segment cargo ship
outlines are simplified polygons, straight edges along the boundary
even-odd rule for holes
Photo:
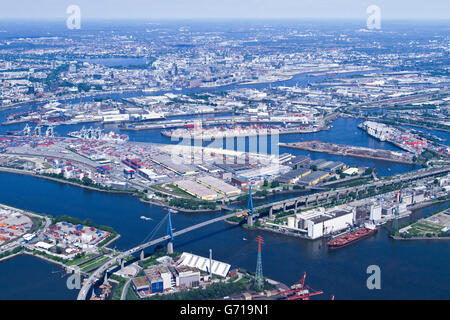
[[[87,129],[84,127],[79,131],[75,131],[67,133],[71,137],[87,140],[99,140],[111,142],[122,143],[126,142],[129,139],[127,135],[121,135],[117,134],[112,131],[108,133],[104,133],[100,128],[92,128]]]
[[[365,224],[364,227],[343,235],[337,237],[337,238],[333,239],[328,242],[328,248],[331,250],[342,248],[364,239],[377,232],[377,226],[370,224]]]

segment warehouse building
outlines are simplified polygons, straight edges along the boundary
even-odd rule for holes
[[[182,158],[178,156],[160,155],[155,155],[157,156],[152,156],[151,160],[155,163],[162,166],[167,169],[176,173],[180,175],[189,175],[194,174],[197,172],[196,168],[190,165],[187,165],[182,162],[184,162],[183,158]]]
[[[295,169],[308,166],[310,164],[311,160],[309,157],[300,155],[301,156],[297,156],[286,163],[288,164],[288,165]]]
[[[329,176],[329,173],[324,171],[314,171],[309,174],[303,177],[298,180],[298,183],[304,185],[314,185],[321,181]]]
[[[293,170],[289,172],[282,175],[275,180],[279,181],[281,183],[290,184],[294,184],[298,182],[298,180],[307,175],[311,173],[312,171],[311,169],[307,169],[302,168],[294,170]]]
[[[249,182],[248,178],[240,176],[233,176],[231,180],[232,183],[242,188],[244,188],[248,187],[249,183]]]
[[[208,188],[203,185],[191,180],[181,180],[174,183],[177,187],[191,195],[197,198],[204,200],[214,200],[218,198],[218,194],[214,191]]]
[[[329,161],[322,159],[317,159],[315,160],[314,160],[310,162],[310,166],[316,166],[317,168],[327,162]]]
[[[226,263],[211,259],[199,256],[191,253],[183,252],[179,260],[178,261],[178,265],[183,266],[187,266],[193,268],[195,268],[208,273],[210,272],[210,263],[211,265],[211,270],[212,274],[217,276],[226,277],[232,265]]]
[[[317,168],[325,171],[334,172],[337,170],[346,168],[346,165],[342,162],[340,162],[330,161],[326,163]]]
[[[198,177],[197,182],[198,182],[219,193],[223,194],[227,196],[235,196],[240,194],[241,190],[217,178],[210,176],[209,176]]]
[[[354,210],[343,209],[341,208],[335,208],[327,211],[322,207],[316,209],[310,210],[288,217],[288,228],[305,232],[310,239],[316,239],[332,233],[338,232],[347,228],[354,223],[354,218],[355,214]]]

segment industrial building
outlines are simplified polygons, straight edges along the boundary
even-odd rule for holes
[[[223,194],[227,196],[235,196],[240,194],[241,190],[217,178],[210,176],[204,176],[196,179],[196,181],[219,193]]]
[[[305,232],[308,238],[314,239],[343,230],[353,225],[355,212],[352,210],[337,208],[331,209],[327,211],[322,207],[310,210],[288,217],[287,228]]]
[[[189,267],[190,266],[180,266],[176,267],[169,267],[169,268],[175,276],[176,278],[176,287],[185,288],[187,288],[198,287],[200,282],[200,273],[197,269]]]
[[[319,171],[314,171],[311,173],[305,176],[304,176],[298,180],[299,184],[306,185],[314,185],[321,181],[329,176],[329,173],[325,171],[323,171],[317,170]]]
[[[183,158],[176,156],[171,156],[163,154],[158,154],[160,155],[156,155],[152,156],[151,160],[155,163],[162,166],[167,169],[176,173],[180,175],[189,175],[194,174],[197,172],[196,168],[190,165],[187,165],[182,162],[184,162]]]
[[[151,293],[157,293],[162,292],[166,289],[171,289],[171,280],[172,276],[167,267],[161,267],[161,268],[152,266],[144,271],[147,280],[149,284],[149,288],[151,291]]]
[[[208,188],[203,185],[191,180],[181,180],[174,183],[177,187],[191,195],[197,198],[204,200],[214,200],[218,198],[218,194],[214,191]]]
[[[300,155],[301,156],[297,156],[286,163],[288,165],[295,169],[297,168],[304,167],[308,166],[310,164],[311,160],[309,157]]]
[[[199,256],[191,253],[183,252],[179,260],[178,261],[178,265],[182,266],[186,266],[199,269],[200,270],[208,273],[210,272],[214,275],[220,276],[225,278],[227,275],[232,265],[226,263]]]
[[[351,167],[346,169],[342,172],[345,174],[350,175],[357,174],[359,171],[359,169],[354,167]]]
[[[142,277],[134,278],[133,278],[131,282],[133,288],[139,296],[147,295],[150,290],[150,286],[145,276]]]
[[[379,204],[372,204],[370,208],[370,215],[369,217],[371,221],[377,221],[381,219],[382,213],[382,206]]]
[[[297,181],[303,177],[304,177],[312,172],[312,170],[310,169],[298,168],[300,169],[293,170],[278,177],[277,180],[281,183],[289,184],[293,184],[297,183]]]
[[[231,180],[232,183],[242,188],[244,188],[248,187],[249,183],[249,181],[246,177],[238,176],[233,176]]]

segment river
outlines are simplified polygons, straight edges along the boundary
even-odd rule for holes
[[[300,278],[303,272],[307,271],[307,285],[325,291],[318,299],[328,299],[332,293],[338,299],[441,299],[449,297],[448,280],[450,276],[449,245],[444,241],[396,241],[388,238],[388,229],[384,227],[374,236],[349,247],[330,252],[323,240],[310,241],[257,230],[249,230],[221,222],[175,238],[175,251],[186,251],[205,256],[211,247],[215,259],[230,263],[234,267],[255,271],[257,250],[256,235],[263,235],[265,242],[262,255],[264,275],[291,285]],[[60,215],[67,214],[81,219],[92,218],[95,223],[113,226],[122,237],[113,245],[120,249],[128,249],[142,242],[167,212],[156,206],[146,204],[129,195],[109,194],[28,176],[0,173],[0,183],[7,186],[0,196],[0,202],[32,211]],[[32,257],[22,256],[0,263],[0,299],[73,299],[77,293],[67,289],[59,267]],[[173,227],[177,230],[217,216],[221,213],[185,214],[173,214]],[[366,285],[366,268],[373,263],[381,267],[381,290],[367,290]],[[446,203],[416,211],[411,219],[416,219],[450,205]],[[141,215],[152,217],[152,221],[140,220]],[[156,236],[164,234],[164,225]]]

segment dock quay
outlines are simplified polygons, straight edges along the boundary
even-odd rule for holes
[[[240,127],[238,128],[211,128],[194,130],[196,129],[183,129],[167,130],[161,131],[161,135],[174,139],[189,139],[209,141],[214,139],[238,137],[261,136],[302,133],[310,133],[320,131],[320,128],[310,127],[296,127],[284,128],[280,127],[274,128],[266,128]]]
[[[409,153],[402,153],[393,151],[369,148],[336,144],[317,141],[307,141],[303,142],[281,143],[277,145],[284,147],[324,153],[339,155],[374,159],[409,164],[413,164],[413,155]]]
[[[144,122],[146,123],[139,122],[124,124],[120,126],[121,130],[137,131],[144,130],[160,129],[183,128],[190,128],[201,125],[204,126],[218,126],[240,124],[272,124],[281,123],[302,124],[302,119],[298,117],[279,117],[261,118],[245,116],[235,116],[237,117],[228,116],[226,117],[216,117],[209,119],[198,120],[186,119],[177,119],[165,120],[154,122]]]

